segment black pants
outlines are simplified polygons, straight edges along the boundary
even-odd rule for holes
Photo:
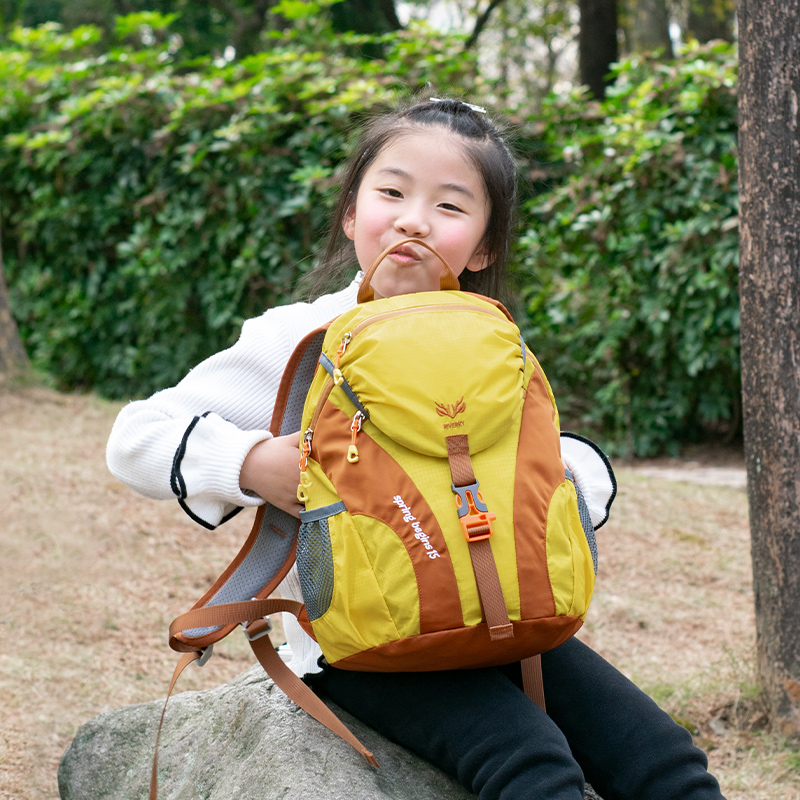
[[[691,735],[611,665],[578,640],[573,639],[541,657],[547,707],[547,715],[522,693],[519,664],[501,668],[423,673],[362,673],[326,667],[322,674],[308,677],[313,688],[392,740],[439,766],[484,800],[581,800],[586,779],[605,800],[721,800],[718,782],[707,771],[707,757],[692,744]]]

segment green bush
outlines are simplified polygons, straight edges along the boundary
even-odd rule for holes
[[[194,363],[234,342],[243,320],[271,305],[287,302],[323,236],[336,188],[337,171],[351,144],[354,121],[377,105],[431,81],[443,92],[465,88],[479,103],[485,90],[459,39],[420,29],[379,37],[384,58],[370,61],[358,55],[366,37],[334,35],[301,18],[291,33],[273,39],[267,51],[231,64],[198,59],[183,64],[164,31],[170,19],[151,13],[119,19],[120,45],[104,51],[97,28],[15,30],[0,54],[0,214],[6,275],[14,312],[31,358],[63,388],[90,388],[110,397],[140,396],[176,382]],[[538,194],[526,204],[515,260],[524,303],[519,321],[554,385],[565,426],[600,438],[606,448],[646,455],[707,435],[736,432],[739,426],[739,381],[735,52],[727,45],[688,50],[672,64],[644,58],[620,64],[615,85],[601,106],[580,95],[550,99],[543,116],[520,125],[518,150]],[[142,24],[156,34],[152,47],[130,45]],[[554,154],[549,163],[536,165],[543,151]]]
[[[288,299],[323,233],[332,202],[335,169],[347,153],[355,115],[391,98],[400,86],[415,88],[434,76],[443,90],[473,69],[456,39],[434,40],[434,34],[417,30],[384,39],[385,62],[370,61],[346,53],[357,52],[364,37],[336,36],[301,20],[293,33],[275,39],[267,51],[230,64],[215,64],[204,58],[182,65],[168,42],[141,49],[122,44],[109,52],[98,52],[99,31],[89,26],[66,33],[51,25],[10,34],[15,46],[0,51],[0,201],[6,274],[15,315],[31,359],[63,388],[92,388],[110,397],[140,396],[175,382],[195,363],[234,342],[243,320]],[[170,20],[151,13],[120,20],[119,34],[129,37],[137,23],[162,28]]]
[[[662,63],[644,58],[629,59],[616,69],[616,81],[603,105],[588,103],[584,95],[552,100],[545,117],[547,142],[564,160],[549,167],[569,174],[558,186],[530,202],[520,248],[520,276],[528,316],[525,335],[544,363],[559,402],[563,426],[600,436],[615,450],[646,456],[709,435],[734,435],[740,427],[736,82],[736,52],[727,44],[687,50],[675,62]]]

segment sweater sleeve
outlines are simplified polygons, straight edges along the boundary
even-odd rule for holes
[[[238,476],[247,453],[257,443],[270,437],[269,427],[281,376],[292,350],[304,335],[354,305],[358,283],[354,280],[346,289],[313,302],[275,308],[244,324],[239,340],[230,348],[214,355],[196,367],[176,386],[160,391],[145,400],[132,402],[120,411],[107,444],[107,464],[113,475],[143,495],[155,499],[177,498],[182,507],[196,522],[213,529],[243,507],[263,504],[263,499],[241,492]]]

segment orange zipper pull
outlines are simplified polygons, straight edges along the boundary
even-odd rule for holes
[[[335,385],[340,386],[343,381],[343,377],[339,367],[340,360],[352,338],[352,333],[346,332],[343,337],[336,354],[334,364],[334,369],[332,374]]]
[[[364,413],[360,410],[358,410],[352,420],[350,428],[351,432],[351,443],[348,449],[347,457],[348,463],[357,463],[359,459],[359,455],[356,443],[356,437],[361,428],[362,421],[365,417]]]

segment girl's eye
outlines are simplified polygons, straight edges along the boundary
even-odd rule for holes
[[[447,211],[461,212],[462,210],[461,208],[451,203],[443,203],[439,206]]]
[[[402,197],[402,193],[398,190],[393,188],[384,188],[380,190],[381,193],[391,197],[399,198]]]

